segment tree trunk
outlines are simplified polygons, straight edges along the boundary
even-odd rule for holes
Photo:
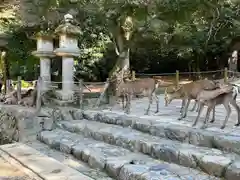
[[[115,46],[115,51],[118,57],[116,63],[113,68],[109,73],[110,83],[109,87],[107,90],[107,96],[111,97],[106,98],[111,100],[111,98],[109,98],[116,95],[117,79],[122,79],[130,76],[130,70],[129,72],[130,65],[129,58],[130,48],[129,46],[132,33],[132,28],[131,26],[129,30],[129,24],[132,25],[132,18],[130,17],[126,17],[123,22],[124,23],[119,22],[115,24],[116,26],[112,33],[113,37],[113,41]]]

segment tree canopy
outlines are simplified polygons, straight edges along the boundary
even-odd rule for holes
[[[130,68],[140,72],[154,73],[173,72],[177,69],[181,71],[194,71],[216,69],[222,68],[226,66],[228,55],[232,51],[231,46],[233,41],[239,37],[240,33],[240,23],[238,19],[240,11],[240,1],[234,0],[198,0],[194,1],[190,0],[156,0],[152,1],[148,0],[14,0],[6,2],[4,1],[0,3],[0,11],[1,31],[10,35],[8,46],[8,60],[10,64],[10,76],[21,75],[28,79],[37,75],[39,60],[30,54],[35,48],[36,42],[28,37],[39,31],[52,32],[61,23],[64,14],[69,13],[75,17],[77,25],[81,27],[83,34],[79,36],[79,47],[83,50],[83,54],[76,58],[76,69],[77,75],[83,77],[87,80],[103,81],[110,75],[122,68]]]

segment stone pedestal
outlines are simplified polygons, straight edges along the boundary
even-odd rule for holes
[[[42,87],[43,89],[47,89],[50,83],[51,79],[51,62],[49,58],[45,58],[44,57],[40,58],[40,75],[42,78],[42,83],[43,87]]]
[[[50,58],[55,56],[55,54],[53,52],[53,41],[51,37],[42,35],[38,35],[37,38],[37,50],[33,52],[33,55],[39,57],[40,61],[40,75],[42,79],[42,90],[47,90],[49,86],[51,79],[51,62]]]
[[[73,57],[63,57],[62,64],[62,83],[63,81],[62,87],[63,95],[64,95],[63,99],[71,99],[73,94],[74,82],[74,65],[74,61]]]

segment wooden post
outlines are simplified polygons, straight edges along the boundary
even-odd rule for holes
[[[11,92],[11,81],[12,80],[8,79],[6,81],[6,92],[7,94]]]
[[[83,92],[84,86],[83,85],[83,81],[81,78],[79,81],[79,101],[80,109],[83,109]]]
[[[226,66],[224,69],[224,83],[227,83],[228,77],[228,68]]]
[[[18,76],[17,87],[17,97],[18,103],[21,99],[21,76]]]
[[[42,79],[43,78],[39,77],[37,83],[37,93],[36,106],[37,112],[40,111],[41,107],[41,102],[42,96],[41,98],[42,84]]]
[[[179,85],[179,72],[180,71],[176,70],[176,86],[178,89]]]
[[[132,71],[132,80],[133,82],[136,78],[135,75],[135,71]]]
[[[6,75],[7,77],[6,72],[6,62],[5,61],[6,53],[7,52],[3,51],[1,53],[1,60],[3,73],[3,77],[4,91],[5,95],[7,92],[7,82]]]

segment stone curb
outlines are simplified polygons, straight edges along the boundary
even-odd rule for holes
[[[217,177],[224,177],[228,180],[231,173],[231,180],[237,180],[240,176],[240,169],[237,170],[234,166],[237,166],[240,162],[240,157],[234,154],[224,153],[216,149],[212,149],[204,147],[198,147],[190,144],[180,143],[180,142],[163,139],[156,137],[134,130],[130,128],[124,128],[119,126],[106,124],[103,123],[85,120],[77,120],[73,121],[65,121],[59,122],[58,126],[68,131],[75,133],[79,133],[92,138],[96,140],[103,141],[107,143],[112,144],[134,151],[141,152],[145,154],[149,155],[154,158],[181,165],[187,167],[198,169],[209,174],[213,175]]]
[[[135,116],[125,115],[121,115],[112,112],[92,111],[83,111],[83,117],[88,120],[96,121],[111,124],[119,125],[125,127],[130,127],[139,131],[151,134],[151,135],[158,136],[164,138],[178,141],[195,145],[200,146],[219,149],[224,151],[236,153],[240,155],[240,136],[238,133],[228,132],[219,129],[207,128],[206,130],[202,130],[182,125],[177,125],[170,122],[163,122],[139,117]]]
[[[76,180],[80,179],[89,180],[93,180],[93,179],[89,177],[84,175],[76,170],[73,169],[59,162],[54,159],[42,154],[38,151],[28,146],[21,143],[15,143],[13,144],[9,144],[0,146],[0,155],[8,162],[19,169],[24,171],[25,173],[31,177],[35,178],[37,180],[59,180],[57,179],[66,180]]]
[[[152,158],[139,153],[133,153],[126,149],[90,139],[84,137],[70,132],[58,129],[51,131],[44,131],[39,134],[38,139],[51,147],[61,151],[65,153],[72,154],[77,158],[86,162],[92,167],[97,168],[101,170],[105,170],[109,175],[119,180],[154,180],[152,179],[161,180],[188,180],[192,179],[201,180],[215,180],[219,179],[193,169],[152,159]]]

